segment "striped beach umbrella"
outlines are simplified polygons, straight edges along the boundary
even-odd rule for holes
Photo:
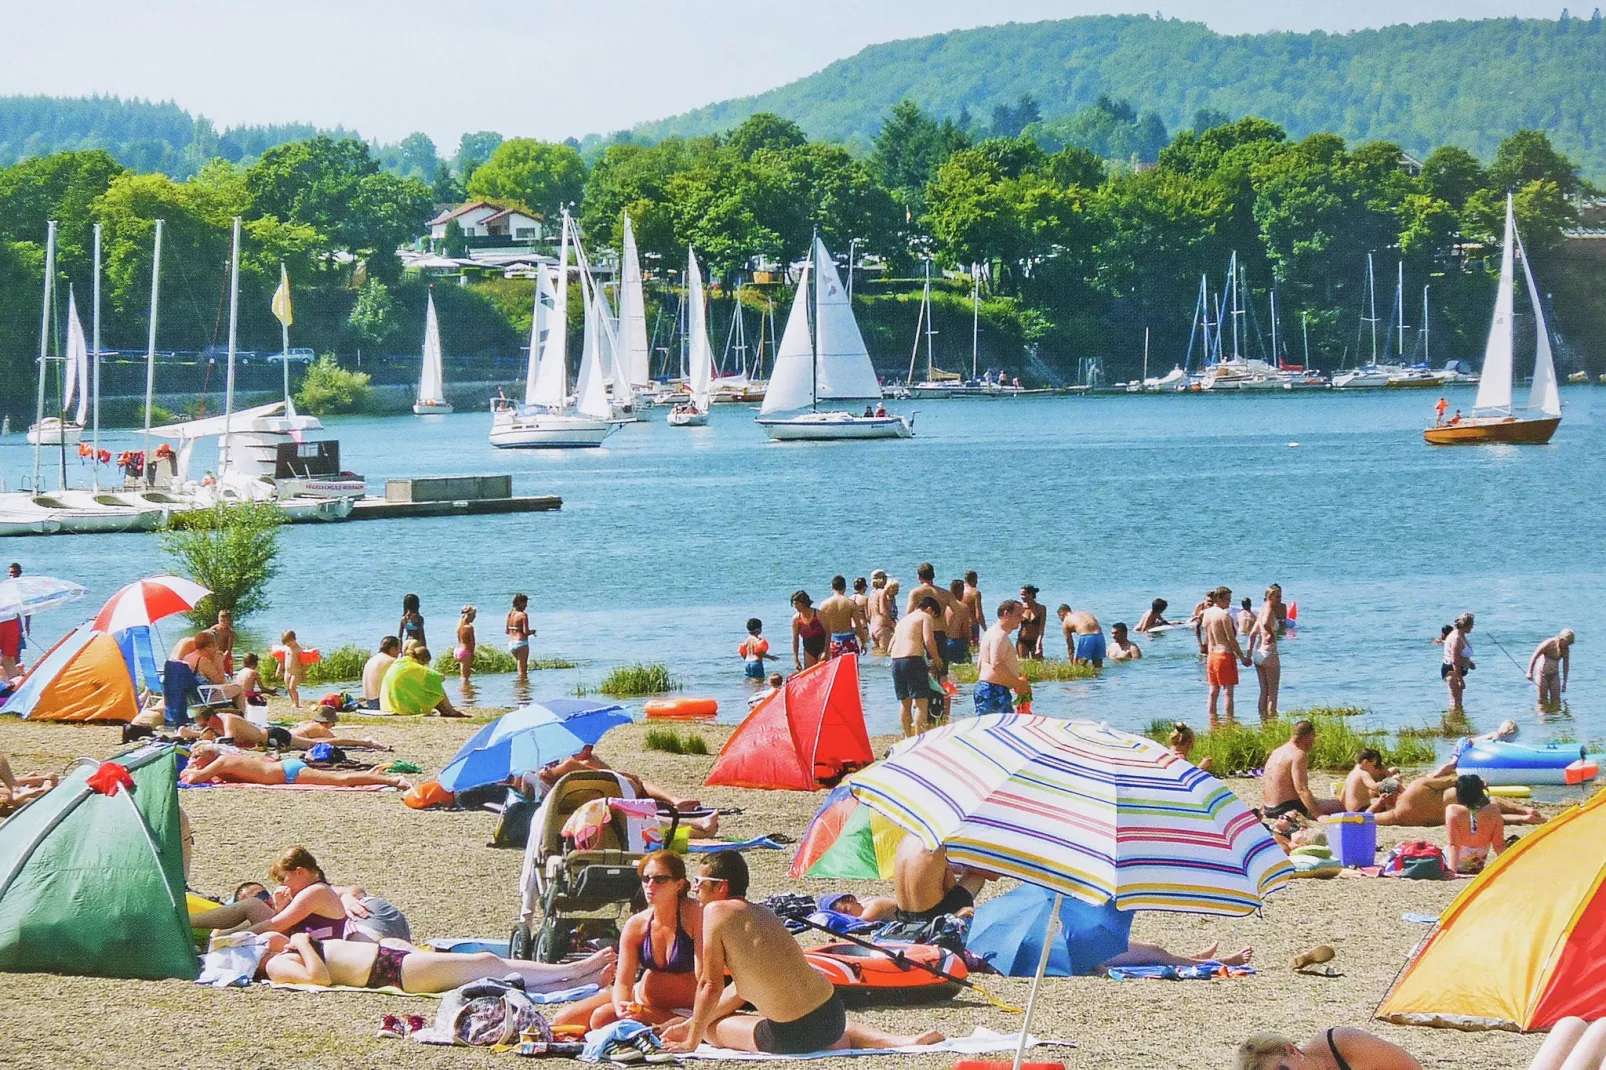
[[[113,595],[102,608],[94,620],[94,627],[100,631],[113,632],[136,626],[147,626],[168,616],[192,609],[211,592],[208,588],[184,578],[167,575],[158,575],[130,583]]]
[[[1222,782],[1179,758],[1154,741],[1091,722],[1004,713],[955,722],[898,745],[885,760],[854,775],[849,782],[855,798],[919,837],[929,849],[945,848],[950,860],[1030,882],[1095,905],[1112,901],[1120,908],[1246,916],[1260,908],[1264,897],[1284,886],[1293,872],[1285,854],[1251,812]]]

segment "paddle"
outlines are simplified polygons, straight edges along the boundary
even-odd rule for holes
[[[837,932],[826,926],[806,918],[798,919],[802,924],[833,937],[888,956],[901,968],[916,968],[976,992],[999,1009],[1014,1013],[1023,1013],[1021,1008],[1005,1003],[981,986],[965,978],[957,977],[937,967],[909,958],[901,948],[895,950],[849,934]]]

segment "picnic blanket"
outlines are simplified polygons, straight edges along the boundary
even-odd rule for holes
[[[688,853],[711,853],[723,850],[743,851],[753,849],[784,849],[785,845],[767,835],[739,841],[711,840],[699,840],[689,841]]]
[[[1112,980],[1150,979],[1171,980],[1210,980],[1254,976],[1256,972],[1253,967],[1245,966],[1230,967],[1216,961],[1210,961],[1188,966],[1144,966],[1110,967],[1106,972]]]
[[[1004,1034],[979,1026],[971,1035],[963,1037],[953,1037],[935,1045],[876,1049],[843,1049],[791,1055],[749,1052],[718,1048],[706,1043],[685,1057],[692,1059],[739,1061],[806,1060],[845,1057],[953,1053],[970,1055],[1000,1052],[1013,1052],[1020,1043],[1020,1033]],[[1028,1035],[1026,1047],[1047,1046],[1075,1047],[1074,1043],[1063,1041],[1049,1041]]]
[[[196,784],[180,782],[178,786],[182,789],[228,788],[291,791],[364,792],[396,791],[400,789],[384,785],[346,786],[305,784],[273,784],[231,783],[202,783]]]

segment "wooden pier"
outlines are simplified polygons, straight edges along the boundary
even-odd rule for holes
[[[562,509],[562,499],[558,495],[479,499],[465,499],[411,502],[398,502],[376,497],[365,498],[356,502],[347,521],[473,515],[486,515],[554,511]]]

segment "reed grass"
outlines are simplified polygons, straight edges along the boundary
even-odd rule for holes
[[[709,753],[707,741],[698,733],[690,730],[683,732],[674,728],[655,726],[647,729],[645,740],[645,749],[680,755],[705,755]]]
[[[1022,675],[1031,683],[1092,679],[1098,677],[1098,670],[1091,666],[1062,659],[1046,659],[1042,660],[1024,660],[1020,662]],[[954,682],[960,684],[974,684],[978,678],[977,665],[973,662],[957,664],[951,667],[950,675]]]
[[[1385,729],[1356,728],[1352,721],[1359,711],[1351,707],[1316,707],[1285,711],[1278,721],[1267,724],[1237,724],[1197,733],[1191,759],[1196,763],[1211,757],[1214,770],[1225,776],[1263,768],[1272,750],[1288,741],[1294,721],[1310,720],[1316,725],[1316,743],[1310,753],[1311,769],[1342,773],[1352,767],[1358,750],[1373,746],[1383,754],[1385,765],[1431,766],[1436,756],[1432,743],[1410,732],[1392,733]],[[1156,718],[1144,733],[1160,742],[1167,743],[1175,722]]]
[[[600,693],[615,697],[633,697],[660,694],[678,690],[683,686],[682,681],[671,675],[666,665],[657,662],[646,664],[632,664],[617,666],[609,670],[596,690]]]

